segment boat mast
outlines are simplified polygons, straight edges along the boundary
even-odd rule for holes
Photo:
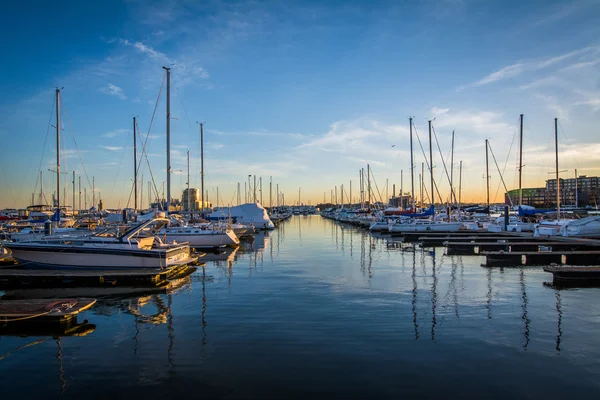
[[[171,200],[171,194],[170,190],[171,176],[170,149],[170,68],[163,66],[166,71],[166,79],[167,83],[166,88],[167,93],[166,94],[166,149],[167,153],[166,158],[167,166],[166,164],[167,180],[167,196],[166,215],[169,215]]]
[[[204,208],[204,163],[203,142],[203,124],[205,123],[199,123],[200,127],[200,141],[201,163],[201,199],[202,203],[200,207],[202,211]]]
[[[462,177],[462,161],[461,159],[459,166],[459,186],[458,205],[460,211],[461,201]]]
[[[72,196],[73,200],[72,207],[72,215],[74,218],[75,214],[75,194],[76,190],[75,181],[75,171],[73,171],[73,182],[72,180],[73,187],[73,191]]]
[[[453,185],[453,171],[454,161],[453,163],[454,157],[454,142],[455,132],[453,129],[452,133],[451,150],[451,155],[450,176],[450,184],[451,194],[450,192],[451,198],[451,202],[457,203],[456,202],[456,198]]]
[[[411,167],[410,165],[411,177],[411,187],[412,209],[414,213],[415,211],[415,201],[414,180],[414,172],[413,151],[413,137],[412,128],[413,126],[412,121],[412,117],[409,118],[410,132],[410,159]]]
[[[187,152],[187,211],[190,211],[190,158],[189,149]]]
[[[57,177],[57,208],[60,209],[60,173],[61,175],[60,168],[60,89],[56,88],[56,149]]]
[[[519,176],[519,206],[522,206],[522,156],[523,134],[523,119],[524,115],[522,113],[520,116],[520,130],[519,151],[519,166],[518,170]]]
[[[490,208],[489,210],[490,205],[489,190],[489,174],[488,155],[488,139],[485,139],[486,155],[486,195],[488,211],[489,214]]]
[[[133,146],[134,176],[134,211],[137,211],[138,205],[138,200],[137,195],[138,197],[137,182],[137,156],[136,133],[136,118],[134,115],[133,120],[133,142],[134,142]]]
[[[575,169],[575,208],[578,208],[578,182],[577,169]]]
[[[272,207],[272,176],[270,176],[269,191],[269,209],[273,208]]]
[[[368,195],[369,210],[371,207],[371,193],[370,174],[370,166],[371,165],[367,164],[367,186]]]
[[[431,191],[431,204],[433,205],[435,204],[434,187],[433,165],[432,156],[432,131],[431,120],[428,121],[429,129],[429,139],[430,165],[430,169]]]
[[[555,135],[555,163],[556,175],[556,179],[557,185],[556,183],[557,192],[556,190],[557,208],[557,220],[560,219],[560,182],[559,177],[558,150],[558,132],[557,128],[558,120],[557,118],[554,119]]]

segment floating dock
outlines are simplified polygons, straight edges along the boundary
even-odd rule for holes
[[[167,285],[170,280],[182,278],[195,271],[197,267],[185,266],[179,266],[162,270],[141,268],[132,270],[62,270],[15,268],[0,268],[0,288],[20,288],[61,287],[102,286],[116,286],[159,287]]]
[[[486,256],[486,261],[484,266],[488,267],[503,266],[541,266],[553,264],[583,265],[584,266],[600,266],[600,251],[595,250],[593,251],[561,251],[533,252],[515,251],[509,252],[501,251],[481,252],[480,254]]]
[[[559,286],[573,287],[574,286],[600,286],[600,267],[577,267],[555,266],[544,267],[544,271],[554,274],[553,275],[553,284]]]

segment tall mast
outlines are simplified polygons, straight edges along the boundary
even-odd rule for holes
[[[557,128],[558,120],[556,117],[554,121],[555,133],[555,159],[556,179],[557,183],[556,187],[557,189],[556,193],[557,205],[557,219],[561,218],[560,217],[560,182],[559,177],[558,150],[558,130]]]
[[[138,207],[138,200],[137,195],[138,197],[137,180],[138,182],[137,175],[137,156],[136,133],[136,118],[134,115],[133,120],[133,143],[134,150],[133,154],[134,168],[134,211],[137,211]]]
[[[431,191],[431,204],[435,204],[434,187],[433,163],[432,158],[432,133],[431,120],[428,121],[429,129],[429,139],[430,165],[430,169]]]
[[[370,174],[370,166],[371,165],[367,164],[367,188],[368,194],[369,210],[371,207],[371,193]]]
[[[414,213],[415,207],[415,201],[414,180],[414,171],[413,150],[413,137],[412,128],[413,126],[412,121],[412,117],[409,118],[410,132],[410,159],[411,167],[410,165],[411,177],[411,189],[412,205],[412,209]]]
[[[518,170],[519,176],[518,181],[519,179],[519,206],[522,206],[522,156],[523,134],[523,119],[524,115],[522,113],[520,116],[520,130],[519,151],[519,166]]]
[[[73,182],[72,180],[73,187],[73,191],[72,196],[73,200],[72,207],[72,212],[73,218],[75,215],[75,195],[76,191],[75,180],[75,171],[73,171]]]
[[[271,210],[272,206],[272,176],[270,176],[269,191],[269,207]]]
[[[425,206],[424,205],[424,190],[423,190],[425,186],[424,185],[424,162],[422,162],[422,167],[420,176],[421,194],[421,207]]]
[[[82,210],[81,205],[81,194],[82,196],[81,187],[81,176],[79,176],[78,179],[79,194],[78,209],[81,210]]]
[[[187,211],[190,211],[190,158],[189,149],[187,152]]]
[[[201,156],[201,199],[202,203],[200,207],[202,211],[204,208],[204,200],[205,202],[204,195],[204,163],[203,142],[203,123],[200,123],[200,144],[201,150],[200,148]]]
[[[578,180],[577,169],[575,169],[575,207],[578,208]]]
[[[490,201],[489,194],[489,174],[488,155],[488,139],[485,139],[486,155],[486,193],[488,212],[489,212]]]
[[[61,175],[60,166],[60,89],[56,88],[56,149],[57,177],[57,206],[60,210],[60,173]]]
[[[462,160],[460,161],[459,170],[459,187],[458,204],[460,210],[461,200],[462,180]]]
[[[95,203],[95,178],[93,175],[92,184],[92,207],[96,208]]]
[[[352,182],[350,179],[349,186],[349,201],[351,207],[352,205]]]
[[[166,80],[167,82],[166,89],[166,149],[167,153],[166,158],[167,166],[166,164],[167,180],[166,182],[167,186],[167,197],[166,214],[168,217],[171,203],[171,173],[170,150],[170,68],[163,66],[166,71]]]
[[[450,175],[450,184],[451,194],[450,192],[451,198],[451,202],[456,202],[456,198],[453,185],[453,181],[454,151],[454,142],[455,132],[453,129],[452,133],[451,150]]]
[[[257,198],[256,189],[257,188],[256,175],[253,175],[254,182],[253,187],[253,200],[255,204],[257,202]]]
[[[260,177],[259,180],[259,186],[260,200],[261,206],[263,203],[263,199],[262,182],[262,177]]]

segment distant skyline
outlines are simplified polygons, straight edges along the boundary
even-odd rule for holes
[[[359,170],[370,165],[379,192],[392,194],[392,185],[410,192],[409,116],[413,118],[424,152],[429,155],[427,120],[431,120],[440,146],[434,139],[434,178],[445,201],[451,194],[440,151],[449,170],[451,135],[455,131],[454,180],[457,189],[459,164],[462,160],[462,197],[464,202],[485,202],[485,138],[490,140],[490,201],[503,203],[504,191],[495,161],[509,190],[517,187],[519,114],[524,114],[523,187],[539,187],[554,176],[554,117],[559,119],[559,169],[563,177],[600,175],[600,2],[594,0],[506,2],[502,0],[348,1],[174,1],[111,0],[103,2],[25,1],[4,5],[0,33],[5,37],[0,105],[0,132],[5,148],[0,163],[0,208],[23,208],[38,198],[40,170],[47,201],[56,187],[56,152],[53,108],[55,87],[62,88],[62,169],[68,190],[67,205],[72,205],[71,183],[73,170],[86,189],[90,208],[93,176],[97,195],[106,208],[133,207],[133,148],[132,117],[136,116],[143,140],[148,139],[145,156],[140,159],[140,193],[146,206],[151,173],[160,192],[166,180],[164,65],[171,67],[171,129],[172,197],[180,198],[187,181],[187,155],[190,151],[190,187],[200,187],[198,120],[204,122],[205,186],[214,205],[218,188],[220,205],[236,203],[238,181],[243,192],[249,174],[263,178],[263,203],[268,206],[270,176],[290,204],[297,202],[299,187],[303,204],[327,201],[333,188],[352,184],[353,197],[358,198]],[[417,195],[424,154],[415,136],[415,190]],[[154,108],[162,86],[162,94],[153,120]],[[425,185],[429,191],[429,173],[425,167]]]

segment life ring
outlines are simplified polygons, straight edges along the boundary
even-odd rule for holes
[[[431,231],[431,227],[427,226],[429,227],[426,227],[427,232],[428,231]]]

